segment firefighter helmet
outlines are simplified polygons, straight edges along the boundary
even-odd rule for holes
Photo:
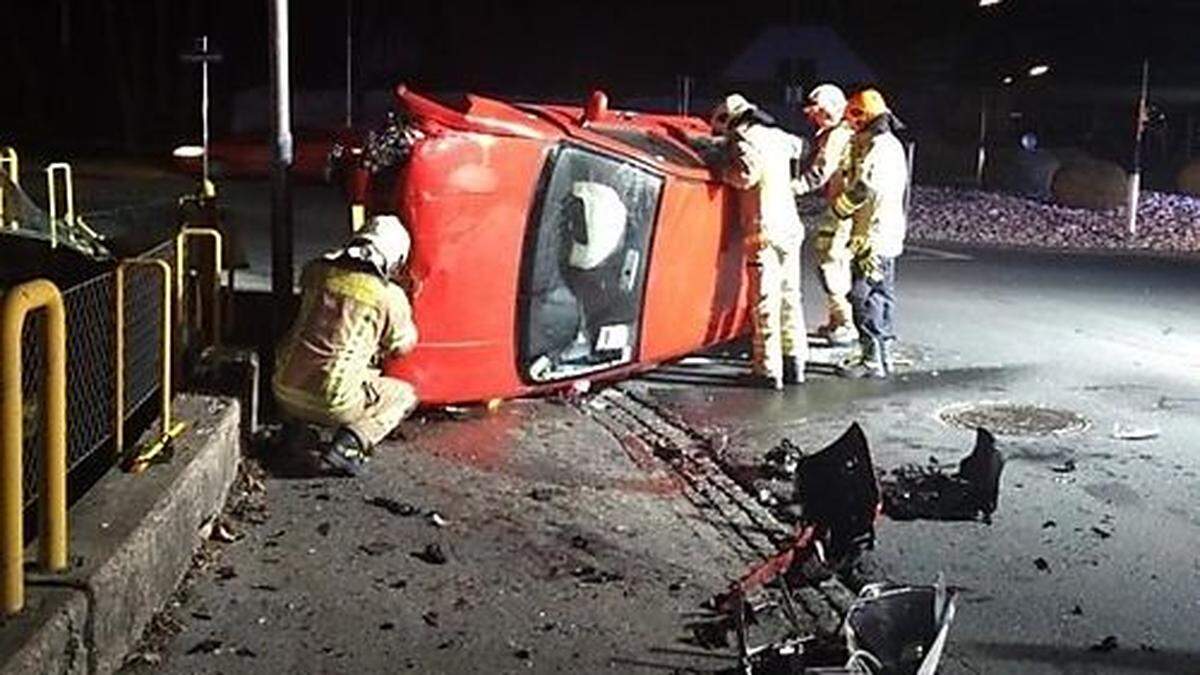
[[[731,124],[748,112],[755,110],[758,108],[739,93],[733,93],[726,96],[722,102],[715,108],[710,118],[710,124],[715,135],[724,135],[728,133]]]

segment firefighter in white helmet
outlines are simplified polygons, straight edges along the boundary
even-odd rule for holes
[[[791,162],[801,154],[802,140],[774,126],[773,119],[739,94],[730,94],[713,112],[711,122],[714,133],[727,138],[726,155],[718,171],[723,181],[737,190],[739,215],[747,248],[755,304],[753,321],[752,380],[759,385],[781,390],[784,383],[797,384],[804,382],[804,366],[808,356],[807,338],[801,300],[800,252],[804,234],[791,187]]]
[[[904,203],[908,182],[908,170],[905,152],[894,130],[902,127],[876,89],[866,89],[852,95],[847,104],[846,119],[854,129],[844,187],[831,206],[839,217],[852,219],[850,248],[852,255],[852,280],[850,298],[856,326],[860,335],[861,352],[842,366],[840,374],[851,377],[886,377],[892,372],[891,344],[894,340],[895,290],[895,260],[902,253],[907,224]]]
[[[815,146],[809,166],[791,185],[798,196],[819,190],[831,206],[843,188],[842,171],[854,131],[843,118],[846,105],[845,94],[834,84],[820,84],[806,96],[803,112],[816,130]],[[823,215],[814,246],[817,255],[819,275],[825,292],[828,317],[826,323],[816,329],[816,334],[826,338],[832,346],[851,345],[858,339],[848,295],[851,285],[849,240],[851,227],[851,219],[838,217],[830,207]]]
[[[409,300],[394,278],[409,256],[410,236],[398,218],[389,214],[374,217],[342,248],[309,263],[302,274],[303,297],[297,319],[279,351],[272,383],[274,395],[282,413],[293,420],[335,428],[331,441],[320,446],[320,462],[325,470],[340,475],[357,475],[364,469],[369,453],[416,407],[417,399],[410,383],[383,375],[378,366],[381,357],[407,354],[418,340]]]

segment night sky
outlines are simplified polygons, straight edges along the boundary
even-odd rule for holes
[[[784,2],[519,2],[472,3],[425,1],[351,0],[356,50],[355,79],[360,89],[380,89],[404,81],[435,92],[470,90],[529,98],[580,99],[590,87],[603,87],[614,97],[672,94],[677,74],[693,75],[701,88],[720,89],[719,69],[765,26],[791,22],[832,24],[879,74],[881,86],[900,92],[938,85],[968,88],[996,82],[1000,75],[1042,60],[1054,65],[1055,86],[1121,82],[1135,90],[1142,55],[1153,58],[1155,83],[1200,88],[1200,47],[1193,34],[1200,21],[1200,2],[1161,0],[1008,0],[995,7],[978,9],[976,0],[824,0]],[[196,70],[177,58],[195,36],[206,32],[226,59],[213,70],[214,122],[218,130],[228,121],[230,100],[236,92],[267,85],[266,0],[248,2],[228,0],[21,0],[5,12],[0,50],[6,69],[0,130],[18,141],[146,151],[170,145],[194,124]],[[299,89],[340,89],[343,85],[346,1],[310,2],[292,1],[293,85]]]

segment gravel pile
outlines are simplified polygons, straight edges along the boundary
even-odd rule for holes
[[[1065,207],[1015,196],[967,189],[917,186],[913,194],[909,222],[909,240],[916,241],[1059,249],[1134,250],[1174,254],[1200,252],[1200,197],[1156,192],[1143,192],[1139,203],[1138,234],[1131,237],[1127,232],[1127,220],[1123,210],[1099,211]]]

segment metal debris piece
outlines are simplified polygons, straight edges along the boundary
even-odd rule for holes
[[[882,480],[884,513],[897,520],[927,519],[944,520],[977,520],[988,523],[998,504],[999,484],[1005,461],[1002,455],[995,447],[995,438],[988,430],[978,427],[973,452],[961,461],[955,474],[947,474],[941,465],[928,466],[906,465],[894,470],[891,477]]]
[[[1153,439],[1159,436],[1161,432],[1157,429],[1148,427],[1124,426],[1119,423],[1114,423],[1112,437],[1119,440],[1146,440]]]
[[[419,513],[419,509],[414,505],[383,497],[372,497],[368,498],[364,498],[364,502],[369,505],[381,508],[396,516],[407,517],[415,515]]]
[[[852,668],[864,668],[871,673],[915,673],[919,675],[934,675],[948,639],[948,630],[956,612],[955,592],[947,587],[941,574],[934,586],[892,586],[884,584],[872,584],[864,587],[846,615],[842,626],[850,655],[845,668],[851,672],[863,672]]]
[[[422,551],[411,553],[412,556],[428,564],[440,565],[448,563],[448,559],[440,546],[436,543],[430,543]]]
[[[211,540],[223,543],[231,543],[240,538],[223,520],[217,520],[212,529],[209,537]]]

